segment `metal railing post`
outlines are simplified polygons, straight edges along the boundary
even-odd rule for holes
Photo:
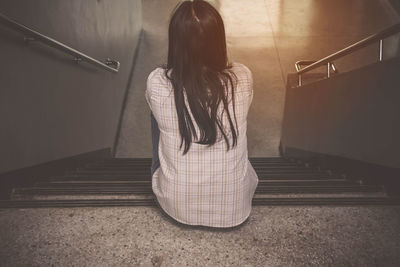
[[[329,61],[327,64],[327,78],[330,78],[330,72],[331,64]]]

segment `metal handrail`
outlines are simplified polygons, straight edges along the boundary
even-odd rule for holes
[[[73,56],[75,61],[79,62],[84,61],[89,63],[103,68],[109,71],[116,73],[119,71],[120,64],[117,60],[106,59],[104,63],[89,56],[60,42],[38,32],[20,23],[15,21],[0,13],[0,22],[14,29],[22,32],[26,35],[24,41],[39,41],[49,46],[60,50],[64,52]]]
[[[301,66],[307,66],[312,64],[318,61],[314,60],[300,60],[302,61],[297,61],[295,64],[296,71],[300,71],[301,70]],[[334,63],[335,62],[329,62],[331,68],[334,73],[338,73],[338,70]],[[327,63],[323,65],[327,65],[329,63]]]
[[[330,76],[329,74],[330,66],[331,62],[340,58],[344,56],[352,53],[375,42],[379,41],[379,58],[378,56],[379,61],[383,61],[383,39],[393,35],[400,32],[400,23],[397,23],[381,31],[351,45],[328,56],[319,60],[312,64],[297,71],[299,79],[299,86],[301,86],[301,74],[305,73],[323,65],[328,65],[328,77]]]
[[[300,60],[302,61],[297,61],[295,64],[296,71],[298,72],[301,70],[301,66],[308,66],[318,61],[315,60]],[[336,75],[338,72],[338,70],[334,63],[335,62],[327,62],[327,63],[323,65],[327,65],[327,78],[330,78],[330,68]],[[298,83],[300,87],[302,84],[302,78],[300,74],[298,77]]]

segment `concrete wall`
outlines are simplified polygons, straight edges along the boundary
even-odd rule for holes
[[[393,24],[398,16],[390,17],[379,0],[324,0],[210,0],[223,17],[227,36],[229,59],[247,65],[253,73],[254,83],[254,99],[249,111],[247,132],[249,156],[254,157],[279,156],[279,146],[286,88],[285,86],[286,74],[295,72],[294,63],[299,60],[320,59]],[[128,100],[121,129],[121,136],[117,149],[116,157],[151,157],[150,118],[150,111],[144,97],[144,92],[148,75],[153,69],[166,62],[168,22],[170,15],[179,0],[144,0],[143,5],[143,14],[144,36],[133,77],[133,83],[129,90]],[[335,62],[342,73],[376,61],[378,57],[377,44]],[[314,71],[325,73],[325,67]],[[385,58],[387,58],[387,44],[385,41]]]
[[[282,138],[282,142],[284,146],[318,153],[343,157],[380,165],[398,168],[400,167],[400,107],[399,103],[400,95],[399,87],[400,83],[400,58],[395,58],[382,63],[375,64],[347,73],[297,88],[288,88],[286,98]]]
[[[0,51],[2,62],[0,69],[0,173],[45,162],[113,146],[125,91],[141,29],[141,0],[121,0],[117,1],[87,0],[66,1],[62,0],[0,0],[0,12],[9,17],[93,57],[102,61],[109,57],[122,62],[119,74],[114,74],[85,63],[78,64],[72,61],[70,56],[39,43],[26,44],[23,40],[23,35],[0,24]]]

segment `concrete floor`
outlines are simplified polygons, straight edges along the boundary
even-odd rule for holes
[[[0,266],[186,266],[394,266],[400,266],[400,206],[394,207],[266,207],[255,206],[248,221],[238,229],[231,231],[209,231],[201,229],[186,229],[172,224],[154,207],[84,208],[20,209],[0,210]]]
[[[386,0],[337,0],[333,1],[299,0],[294,1],[272,0],[212,0],[211,2],[220,11],[225,23],[230,60],[240,62],[246,65],[252,70],[254,78],[254,97],[248,119],[248,140],[249,156],[278,156],[285,91],[286,75],[295,71],[294,64],[297,60],[320,59],[361,39],[399,21],[399,15],[389,8]],[[168,19],[178,0],[145,0],[143,4],[143,26],[144,34],[134,72],[132,86],[129,90],[116,156],[121,157],[151,157],[150,122],[150,112],[144,97],[147,76],[156,67],[166,63]],[[378,54],[377,46],[371,46],[335,63],[342,72],[376,61]],[[398,36],[395,39],[385,43],[385,57],[393,53],[391,47],[398,47]]]

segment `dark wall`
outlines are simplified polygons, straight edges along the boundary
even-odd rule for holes
[[[63,0],[9,0],[0,2],[0,12],[13,19],[95,58],[104,61],[107,57],[120,61],[121,65],[120,73],[115,74],[85,63],[75,63],[70,56],[39,43],[24,44],[23,35],[0,24],[0,52],[1,56],[0,75],[0,173],[58,159],[113,146],[124,95],[126,89],[135,51],[142,26],[141,9],[141,0],[120,0],[116,1],[86,0],[67,1]]]
[[[400,106],[399,102],[400,98],[400,57],[372,65],[328,79],[303,86],[299,88],[288,88],[286,98],[282,138],[283,148],[287,147],[312,152],[343,157],[380,165],[398,168],[400,167]]]

